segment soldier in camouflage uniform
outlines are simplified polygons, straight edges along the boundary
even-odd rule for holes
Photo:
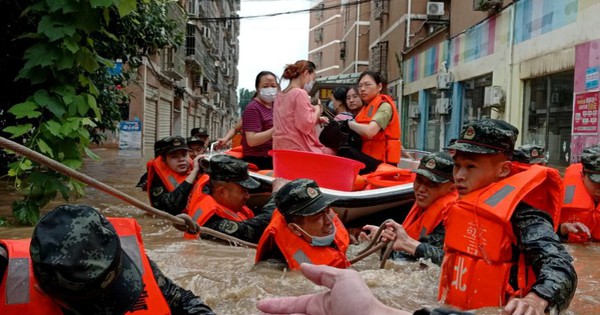
[[[447,148],[454,161],[453,177],[460,198],[448,213],[446,224],[445,252],[440,284],[440,297],[450,304],[454,301],[463,301],[454,306],[471,308],[485,300],[497,307],[499,301],[506,301],[505,312],[512,314],[541,314],[552,310],[562,312],[569,306],[575,292],[577,280],[571,257],[561,244],[553,226],[556,219],[549,214],[556,215],[545,203],[546,212],[527,204],[522,200],[541,202],[535,196],[529,197],[527,185],[544,188],[542,191],[532,190],[540,194],[553,195],[545,192],[545,187],[553,187],[560,193],[560,186],[549,182],[544,168],[532,168],[513,175],[511,159],[518,130],[507,122],[493,119],[471,121],[463,126],[459,139]],[[519,257],[523,258],[525,263],[535,275],[530,286],[521,293],[528,295],[507,298],[504,294],[511,295],[508,289],[499,290],[498,296],[491,296],[488,291],[477,290],[483,286],[500,288],[509,285],[515,290],[519,288],[517,268]],[[497,266],[502,269],[496,260],[502,261],[507,257],[513,265],[509,271],[510,279],[501,280],[493,271],[482,275],[471,261],[484,262],[482,266]],[[501,226],[512,232],[493,233],[489,230]],[[512,246],[507,247],[505,240],[511,240]],[[552,209],[558,209],[560,205],[551,204]],[[533,179],[537,184],[530,184]]]
[[[282,186],[280,190],[275,193],[274,199],[278,209],[273,214],[270,222],[259,242],[255,259],[256,263],[264,261],[278,262],[292,270],[298,269],[301,262],[309,262],[315,264],[323,264],[340,268],[345,268],[350,265],[345,255],[349,244],[349,235],[338,216],[328,205],[334,200],[323,194],[315,181],[308,179],[296,179]]]
[[[600,210],[600,144],[584,149],[581,155],[581,163],[573,164],[566,169],[564,178],[565,194],[561,215],[561,222],[559,234],[563,240],[573,242],[583,242],[591,240],[596,242],[600,241],[600,222],[597,221],[596,217]]]
[[[415,203],[404,221],[402,225],[393,221],[387,224],[390,228],[383,231],[382,238],[394,241],[391,258],[398,260],[404,259],[415,260],[420,258],[429,259],[434,263],[440,265],[444,255],[443,247],[445,235],[444,221],[448,210],[456,200],[458,196],[455,189],[452,176],[453,168],[452,156],[445,152],[437,152],[426,155],[421,160],[418,168],[412,172],[417,173],[413,186],[415,197]],[[362,229],[369,231],[369,236],[362,232],[361,237],[369,239],[379,228],[372,225],[367,225]]]
[[[201,164],[199,160],[202,156],[200,155],[195,157],[192,168],[188,171],[187,175],[181,177],[183,179],[171,192],[159,176],[153,176],[150,183],[149,196],[152,206],[156,208],[167,212],[174,215],[182,213],[186,206],[196,178],[202,173]],[[189,167],[189,160],[188,156],[189,148],[184,138],[180,136],[175,136],[171,137],[167,137],[157,141],[154,148],[156,159],[148,163],[154,162],[158,159],[162,159],[166,164],[169,159],[175,158],[184,159],[180,156],[184,156],[185,162]],[[175,169],[171,171],[177,172]]]
[[[164,276],[157,266],[147,257],[143,249],[139,225],[133,219],[119,218],[106,218],[92,208],[84,205],[62,205],[45,215],[36,226],[30,244],[28,240],[2,240],[0,255],[0,279],[4,280],[0,287],[4,289],[5,303],[0,304],[0,314],[79,314],[84,315],[107,314],[135,314],[139,311],[145,314],[211,315],[215,313],[200,298],[191,292],[180,287]],[[20,283],[30,283],[19,285],[18,290],[11,289],[9,284],[20,278]],[[19,264],[25,268],[14,268],[24,259],[30,259],[31,263]],[[24,251],[31,254],[20,258],[15,256],[23,255]],[[39,294],[39,288],[46,294]]]
[[[194,190],[188,206],[188,214],[201,225],[212,229],[250,242],[257,243],[270,220],[275,204],[271,198],[259,213],[255,214],[245,205],[249,198],[249,190],[258,188],[261,184],[248,175],[248,163],[228,155],[222,154],[211,157],[206,173],[211,177],[208,183],[199,193],[200,186]],[[225,217],[227,214],[235,214],[236,216]],[[274,184],[273,189],[278,189]]]
[[[548,161],[545,156],[545,150],[543,146],[534,144],[524,144],[514,151],[512,160],[519,163],[532,165],[533,164],[542,165],[546,165]]]

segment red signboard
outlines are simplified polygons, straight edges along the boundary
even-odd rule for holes
[[[574,98],[573,120],[572,127],[573,125],[572,134],[575,135],[594,135],[598,134],[598,107],[600,102],[599,93],[597,90],[592,92],[588,92],[576,94]]]

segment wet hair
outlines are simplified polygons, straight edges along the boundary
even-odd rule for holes
[[[375,82],[377,84],[382,84],[381,94],[388,94],[387,91],[387,82],[380,72],[378,72],[368,70],[366,71],[362,72],[357,81],[357,86],[364,76],[370,76]]]
[[[286,65],[282,78],[290,80],[299,77],[306,69],[310,73],[314,73],[316,69],[316,65],[312,61],[304,60],[298,60],[294,64],[290,64]]]
[[[274,77],[276,82],[278,82],[278,77],[273,73],[269,71],[263,71],[259,72],[255,79],[255,92],[252,98],[258,97],[257,96],[259,92],[259,86],[261,79],[265,76],[270,75]]]

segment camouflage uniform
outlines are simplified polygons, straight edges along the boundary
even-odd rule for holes
[[[266,205],[263,207],[262,211],[252,218],[242,221],[236,221],[230,220],[214,215],[203,225],[212,229],[250,242],[257,243],[266,227],[269,223],[273,212],[276,207],[272,198],[270,198]],[[207,171],[212,181],[234,182],[247,189],[254,189],[259,187],[260,183],[250,177],[248,173],[248,163],[228,155],[215,155],[210,161],[209,167]],[[210,188],[206,193],[211,194]]]
[[[595,183],[600,183],[600,145],[594,145],[596,146],[589,147],[583,150],[581,157],[581,162],[583,166],[583,172],[588,175],[591,181]]]
[[[156,208],[167,212],[174,215],[182,213],[187,205],[189,195],[194,185],[184,181],[177,186],[173,191],[169,192],[162,181],[159,176],[154,176],[150,188],[150,201],[152,206]],[[161,156],[166,157],[167,153],[182,149],[189,150],[189,149],[184,138],[179,136],[170,137],[164,138],[156,142],[154,148],[155,156]]]
[[[93,208],[82,205],[62,205],[45,215],[36,226],[31,240],[30,251],[34,274],[40,288],[52,298],[60,301],[80,314],[122,314],[133,308],[145,289],[141,273],[134,262],[135,257],[130,257],[121,247],[120,239],[111,223]],[[150,265],[157,284],[169,307],[171,314],[192,315],[210,315],[214,314],[201,298],[180,287],[164,276],[157,266],[150,260]],[[5,258],[0,254],[0,274],[4,274]],[[63,309],[63,314],[74,314],[73,311]]]
[[[556,308],[559,312],[565,310],[569,305],[574,295],[577,283],[577,276],[572,263],[572,258],[560,242],[558,235],[554,232],[553,221],[550,215],[521,201],[514,211],[510,220],[517,243],[513,251],[513,258],[518,259],[520,253],[524,254],[527,265],[532,265],[536,277],[536,281],[530,290],[548,302],[548,309]],[[454,151],[460,151],[481,154],[493,154],[504,153],[510,159],[514,151],[514,144],[518,134],[518,129],[504,121],[492,119],[471,121],[463,126],[458,140],[447,148],[452,155]],[[518,277],[516,269],[513,269],[509,281],[513,287],[518,287],[517,283]]]
[[[525,164],[545,164],[548,162],[545,156],[545,151],[544,147],[539,145],[533,144],[524,144],[514,151],[513,157],[513,161],[518,162]]]
[[[393,251],[390,257],[393,259],[400,259],[405,258],[411,260],[416,260],[420,258],[429,259],[434,263],[439,265],[442,263],[444,254],[443,248],[445,235],[445,226],[441,223],[433,229],[430,234],[421,236],[418,240],[421,244],[416,249],[414,255],[399,251]],[[431,181],[437,183],[446,183],[452,180],[453,174],[453,163],[452,158],[447,152],[437,152],[426,155],[422,158],[418,168],[414,172],[425,177]]]

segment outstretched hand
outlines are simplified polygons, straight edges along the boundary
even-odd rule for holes
[[[266,314],[295,314],[318,315],[335,315],[358,314],[372,315],[399,314],[407,315],[411,313],[398,310],[385,306],[375,298],[368,287],[356,271],[348,269],[340,269],[323,265],[314,265],[303,263],[301,267],[301,272],[314,283],[331,289],[325,292],[294,297],[269,298],[258,301],[257,308]]]
[[[516,315],[544,315],[546,307],[548,306],[548,302],[532,292],[521,298],[514,298],[510,300],[504,309],[505,313]]]
[[[591,238],[591,234],[590,230],[584,223],[578,222],[564,222],[566,223],[562,223],[559,227],[560,231],[560,234],[565,235],[572,234],[576,235],[577,238],[584,240],[590,240]]]

